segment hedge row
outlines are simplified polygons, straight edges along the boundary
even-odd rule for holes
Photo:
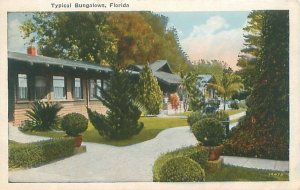
[[[196,172],[201,176],[203,176],[203,182],[204,180],[204,169],[203,172],[198,168],[195,172],[190,173],[189,172],[188,178],[182,178],[182,175],[178,172],[182,172],[184,170],[190,170],[189,167],[195,165],[193,162],[197,163],[198,164],[200,168],[206,168],[207,166],[208,156],[208,152],[205,148],[195,147],[191,146],[191,147],[182,148],[171,152],[166,153],[160,156],[155,162],[153,168],[153,181],[155,182],[168,181],[173,179],[166,179],[164,173],[166,173],[166,171],[171,171],[172,169],[169,170],[169,166],[171,166],[169,162],[172,160],[171,163],[176,162],[178,162],[173,160],[173,159],[179,157],[183,157],[188,158],[184,160],[186,164],[182,164],[180,169],[172,170],[176,173],[173,175],[181,177],[175,181],[194,181],[195,178],[193,178],[194,174]]]
[[[70,156],[74,154],[74,139],[55,138],[53,139],[42,141],[30,143],[9,143],[9,168],[25,168],[36,167],[41,165],[52,161]]]

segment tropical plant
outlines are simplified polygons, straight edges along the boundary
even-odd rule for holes
[[[225,138],[225,131],[221,123],[217,119],[208,117],[209,118],[204,118],[197,122],[193,124],[191,128],[192,132],[198,141],[205,146],[217,146],[221,144]]]
[[[58,119],[57,113],[58,115],[58,113],[62,108],[59,103],[54,103],[37,101],[32,103],[30,110],[27,110],[25,115],[30,118],[24,123],[30,126],[27,126],[27,130],[44,131],[50,130],[53,126],[54,127]]]
[[[199,90],[196,85],[197,77],[196,73],[190,72],[189,73],[185,75],[182,72],[181,75],[181,83],[178,90],[179,96],[181,96],[183,101],[183,105],[184,111],[186,111],[190,108],[189,107],[194,111],[201,110],[202,107],[204,103],[204,98]]]
[[[228,72],[224,71],[223,74],[223,76],[221,80],[216,79],[214,83],[208,83],[208,85],[218,91],[219,94],[222,95],[224,102],[224,111],[226,108],[226,100],[230,97],[236,92],[243,87],[242,81],[241,77],[237,75],[232,72]]]
[[[113,67],[113,71],[112,73],[106,89],[100,89],[101,95],[97,97],[108,109],[106,115],[100,114],[87,108],[89,118],[94,127],[98,130],[99,134],[110,139],[126,139],[132,136],[137,134],[141,131],[143,127],[143,123],[139,123],[138,121],[141,115],[141,112],[135,102],[135,95],[134,86],[129,73],[124,70],[120,71]]]
[[[62,130],[64,130],[65,131],[67,135],[76,137],[79,134],[87,130],[88,126],[88,121],[86,117],[81,114],[77,113],[69,113],[62,118],[61,125]]]
[[[162,109],[162,104],[163,94],[161,90],[157,80],[154,76],[148,64],[144,66],[144,68],[140,75],[139,81],[137,85],[137,101],[141,106],[146,114],[155,115],[159,114],[161,107]]]

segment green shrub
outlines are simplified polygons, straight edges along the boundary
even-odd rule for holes
[[[166,153],[160,156],[155,162],[153,168],[153,180],[156,181],[160,181],[159,176],[159,172],[166,161],[175,157],[183,157],[181,156],[187,157],[193,160],[198,163],[205,169],[207,165],[208,157],[208,150],[201,147],[200,147],[190,146],[192,147],[187,147],[178,149],[174,151]]]
[[[36,167],[41,165],[52,161],[70,156],[74,153],[74,139],[55,138],[57,139],[52,139],[38,142],[28,143],[9,143],[9,168],[25,168]]]
[[[61,125],[62,130],[64,130],[65,131],[67,135],[72,136],[79,136],[77,135],[87,130],[88,126],[88,121],[86,117],[81,114],[77,113],[69,113],[62,118]]]
[[[234,101],[230,103],[230,107],[233,109],[239,109],[239,105],[237,101]]]
[[[214,118],[222,122],[225,121],[229,121],[229,116],[226,112],[222,111],[219,111],[214,113],[208,114],[204,114],[200,112],[193,112],[192,115],[191,113],[187,119],[188,124],[191,126],[195,123],[205,118]]]
[[[159,172],[159,178],[161,182],[198,182],[205,181],[205,173],[204,171],[198,163],[187,157],[175,157],[166,161],[161,168]]]
[[[54,103],[44,102],[37,101],[32,103],[31,108],[30,110],[26,111],[26,116],[28,116],[30,120],[25,121],[21,126],[21,130],[26,131],[26,130],[45,131],[50,130],[54,125],[55,127],[58,118],[57,113],[63,108],[58,103]]]
[[[97,97],[103,104],[104,106],[108,108],[106,115],[98,113],[88,108],[87,109],[89,119],[100,135],[106,138],[115,140],[128,139],[131,137],[140,133],[144,126],[142,122],[138,122],[141,115],[141,112],[135,100],[136,96],[136,92],[135,85],[133,85],[133,77],[128,72],[119,70],[114,67],[112,67],[113,72],[111,73],[109,82],[105,90],[100,87],[101,96]]]
[[[222,125],[217,119],[213,118],[205,118],[197,122],[191,127],[192,131],[192,132],[198,141],[199,141],[205,146],[217,146],[221,144],[225,137],[225,133],[224,129]]]
[[[191,126],[198,121],[199,121],[204,117],[206,116],[202,113],[198,111],[197,111],[192,113],[188,116],[187,121],[190,126]]]

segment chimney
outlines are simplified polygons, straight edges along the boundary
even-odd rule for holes
[[[31,46],[30,45],[27,49],[27,54],[33,56],[37,56],[37,51],[35,47]]]

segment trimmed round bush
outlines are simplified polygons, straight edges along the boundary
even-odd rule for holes
[[[187,121],[190,126],[191,126],[195,123],[200,120],[204,117],[205,117],[201,112],[197,111],[192,113],[188,116]]]
[[[171,159],[165,162],[165,163],[161,168],[159,172],[159,176],[160,182],[200,182],[205,181],[205,173],[204,171],[198,163],[189,158],[185,157],[175,157]]]
[[[192,127],[192,132],[198,141],[199,141],[205,146],[216,146],[220,145],[225,138],[225,131],[222,125],[217,119],[213,118],[203,118],[203,119],[195,123]]]
[[[81,114],[77,113],[69,113],[62,118],[61,125],[62,130],[64,130],[65,131],[67,135],[72,136],[77,136],[81,133],[87,130],[88,126],[88,121],[86,117]]]

